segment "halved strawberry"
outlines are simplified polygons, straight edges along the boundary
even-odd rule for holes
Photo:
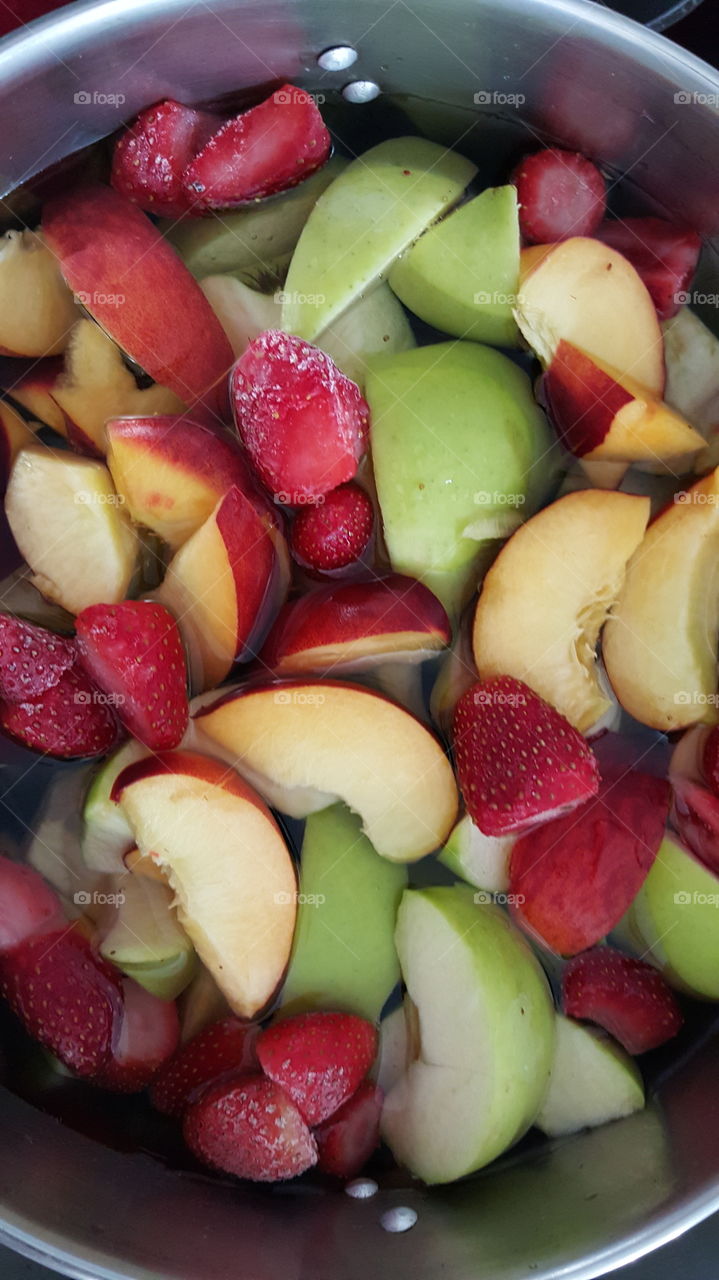
[[[188,725],[187,678],[183,646],[177,625],[171,613],[163,605],[148,601],[126,601],[113,605],[91,605],[76,617],[77,641],[81,658],[91,677],[112,699],[121,720],[131,734],[152,750],[171,749],[179,744]]]
[[[47,629],[6,614],[0,614],[0,697],[11,702],[23,702],[32,701],[57,684],[65,672],[71,668],[77,659],[77,649],[72,641]]]
[[[653,217],[638,217],[604,221],[594,233],[595,237],[619,252],[630,261],[648,289],[660,319],[665,320],[675,315],[687,300],[685,295],[695,273],[701,248],[701,237],[690,228],[677,226],[661,218]]]
[[[591,236],[601,222],[606,210],[606,186],[600,170],[582,154],[556,148],[548,148],[526,156],[515,169],[510,180],[517,189],[520,229],[525,241],[532,243],[552,243],[576,236]]]
[[[25,747],[38,752],[66,759],[104,755],[116,744],[120,733],[117,718],[105,695],[100,694],[79,665],[65,671],[56,684],[33,701],[18,703],[0,702],[0,728]]]
[[[453,745],[458,777],[466,808],[475,824],[487,835],[503,835],[575,807],[597,792],[599,784],[598,764],[584,737],[561,714],[520,680],[507,675],[472,684],[456,704],[453,723]]]
[[[205,1028],[175,1052],[154,1081],[150,1093],[151,1100],[156,1109],[168,1115],[179,1116],[204,1087],[228,1072],[248,1071],[257,1066],[254,1048],[258,1027],[240,1022],[237,1018],[228,1017]]]
[[[122,977],[123,1009],[109,1059],[93,1080],[94,1084],[111,1091],[127,1093],[141,1092],[146,1088],[172,1056],[177,1047],[180,1032],[179,1019],[175,1002],[161,1000],[130,979]]]
[[[702,753],[701,766],[703,774],[708,785],[714,794],[719,796],[719,726],[715,726],[707,734]]]
[[[264,1073],[287,1091],[308,1125],[319,1125],[335,1112],[356,1090],[369,1071],[377,1051],[377,1032],[372,1024],[357,1016],[343,1013],[322,1011],[296,1015],[281,1019],[262,1032],[257,1041],[257,1056]]]
[[[657,1047],[676,1035],[683,1025],[684,1019],[676,998],[661,974],[653,966],[608,947],[598,947],[573,958],[565,967],[562,980],[562,998],[564,1011],[568,1016],[592,1022],[602,1027],[621,1043],[630,1054],[640,1054]]]
[[[384,1096],[381,1089],[370,1081],[365,1081],[333,1116],[315,1130],[314,1135],[319,1152],[318,1169],[341,1178],[351,1178],[360,1172],[380,1142],[380,1119]]]
[[[110,1057],[122,1015],[123,997],[119,973],[96,954],[87,938],[74,927],[70,926],[63,930],[30,938],[0,957],[0,992],[23,1023],[28,1033],[78,1075],[88,1077],[97,1075]]]
[[[294,1103],[282,1088],[261,1074],[238,1073],[210,1085],[186,1110],[183,1128],[185,1140],[195,1155],[209,1165],[242,1178],[258,1181],[278,1181],[298,1176],[317,1162],[317,1148],[313,1137]]]
[[[651,868],[664,835],[670,800],[670,786],[664,779],[635,771],[603,779],[599,794],[574,811],[521,836],[513,846],[510,865],[510,891],[514,898],[517,919],[558,955],[574,955],[596,944],[616,925],[631,904]]]
[[[29,866],[17,863],[4,855],[0,855],[0,953],[10,950],[29,938],[61,929],[66,923],[64,911],[60,899],[39,873]]]
[[[715,873],[719,874],[719,798],[707,789],[688,779],[675,778],[673,784],[674,793],[671,816],[672,824],[684,844]]]
[[[357,562],[366,550],[371,539],[374,525],[374,511],[372,503],[365,491],[354,482],[349,482],[331,491],[322,502],[305,507],[297,514],[291,528],[289,543],[293,557],[302,566],[318,572],[329,572],[343,569]]]
[[[111,182],[116,189],[147,212],[167,217],[178,217],[193,210],[194,200],[182,181],[185,170],[212,135],[221,127],[221,120],[213,114],[196,110],[168,98],[141,112],[116,141],[113,157]]]
[[[211,138],[188,166],[184,178],[186,189],[199,206],[206,209],[234,207],[282,191],[299,183],[324,164],[330,152],[331,140],[315,101],[307,92],[287,83],[260,104],[228,121]]]
[[[300,505],[323,496],[353,477],[366,446],[369,408],[355,383],[342,374],[328,355],[297,337],[270,329],[253,341],[233,367],[230,381],[234,415],[238,429],[254,467],[275,501],[283,505]]]

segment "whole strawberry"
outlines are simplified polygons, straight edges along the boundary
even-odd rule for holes
[[[292,555],[299,564],[316,572],[330,572],[344,569],[358,561],[369,545],[374,528],[374,512],[371,500],[360,486],[353,482],[349,482],[331,491],[321,503],[303,508],[297,515],[292,525],[289,539]]]

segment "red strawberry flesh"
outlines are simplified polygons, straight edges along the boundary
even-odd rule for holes
[[[279,504],[299,507],[324,495],[352,478],[366,446],[369,409],[357,386],[337,369],[330,357],[308,343],[280,331],[268,330],[255,339],[236,363],[231,374],[231,395],[237,428],[260,479]]]
[[[575,957],[565,968],[562,981],[563,1009],[568,1016],[595,1023],[611,1034],[631,1054],[640,1054],[657,1047],[676,1035],[682,1027],[684,1019],[675,996],[660,973],[649,964],[608,947],[598,947]]]
[[[641,277],[651,296],[660,319],[664,320],[673,317],[687,300],[686,294],[696,270],[701,247],[701,237],[690,228],[677,226],[656,216],[604,221],[595,232],[596,237],[625,256]]]
[[[0,614],[0,697],[11,702],[28,702],[38,697],[57,684],[65,672],[71,668],[77,659],[77,650],[72,641],[49,630],[6,614]]]
[[[4,855],[0,855],[0,953],[10,950],[29,938],[61,929],[65,923],[65,916],[60,899],[54,891],[32,867],[14,862]]]
[[[131,734],[152,750],[170,749],[178,745],[187,727],[188,709],[184,652],[178,628],[172,614],[162,605],[147,601],[127,601],[114,605],[92,605],[81,612],[76,619],[77,637],[81,658],[91,677],[113,701],[120,719]]]
[[[317,1151],[314,1139],[298,1110],[284,1090],[275,1083],[260,1074],[241,1073],[220,1080],[209,1086],[186,1111],[183,1129],[186,1142],[197,1157],[211,1166],[240,1177],[257,1181],[278,1181],[296,1177],[317,1162]]]
[[[78,666],[65,671],[56,684],[34,701],[15,704],[0,702],[0,728],[22,745],[32,750],[65,759],[100,756],[106,754],[119,739],[119,726],[112,707]]]
[[[359,485],[349,482],[330,492],[322,502],[304,508],[295,516],[290,535],[290,549],[296,561],[305,567],[318,571],[330,571],[342,569],[357,562],[366,550],[371,539],[374,525],[374,511],[371,500]]]
[[[719,727],[714,727],[708,733],[703,748],[701,765],[703,774],[709,787],[715,795],[719,796]]]
[[[203,1088],[228,1072],[247,1071],[257,1066],[253,1048],[257,1033],[256,1026],[241,1023],[237,1018],[229,1017],[205,1028],[189,1041],[178,1049],[153,1082],[150,1097],[156,1109],[168,1115],[180,1116]]]
[[[318,1169],[340,1178],[351,1178],[360,1172],[380,1142],[380,1120],[383,1102],[383,1092],[369,1080],[361,1084],[353,1096],[329,1119],[314,1132],[319,1154]]]
[[[357,1089],[371,1066],[377,1051],[377,1032],[372,1024],[354,1015],[332,1012],[314,1012],[285,1018],[266,1029],[259,1037],[257,1043],[257,1056],[264,1073],[286,1090],[309,1126],[319,1125],[335,1112]]]
[[[712,871],[719,876],[719,798],[710,791],[687,779],[676,778],[673,783],[674,793],[671,818],[672,823],[682,842]]]
[[[584,737],[564,717],[527,686],[512,677],[502,676],[473,684],[456,703],[453,725],[453,745],[459,783],[467,810],[475,824],[488,835],[502,835],[581,804],[598,791],[599,781],[597,762]]]
[[[526,156],[514,170],[511,180],[517,188],[520,229],[525,241],[532,243],[552,243],[576,236],[591,236],[601,222],[606,209],[606,191],[604,179],[595,164],[579,153],[552,147]]]
[[[115,1037],[110,1058],[93,1082],[101,1087],[116,1092],[135,1093],[145,1089],[171,1057],[177,1047],[180,1029],[176,1005],[171,1001],[163,1001],[132,980],[125,977],[122,981],[123,999],[123,1011]]]
[[[111,181],[115,189],[149,213],[169,217],[179,217],[193,209],[193,198],[183,183],[184,171],[222,122],[218,117],[206,112],[197,111],[174,100],[167,99],[141,112],[115,143]]]

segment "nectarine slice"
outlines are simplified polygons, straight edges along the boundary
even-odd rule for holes
[[[62,277],[56,256],[48,247],[41,236],[31,231],[9,230],[0,240],[0,352],[10,355],[43,357],[61,352],[67,344],[70,331],[78,315],[73,295]]]

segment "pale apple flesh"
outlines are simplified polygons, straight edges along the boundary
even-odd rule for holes
[[[718,719],[716,657],[719,628],[719,467],[693,487],[678,494],[672,504],[654,520],[627,567],[626,578],[603,637],[603,655],[608,676],[621,705],[638,720],[654,728],[671,731],[700,722],[713,723]]]
[[[130,739],[105,760],[93,778],[83,805],[83,832],[81,840],[83,858],[88,868],[94,871],[107,874],[120,874],[128,864],[124,858],[134,846],[133,833],[119,805],[110,798],[115,781],[126,766],[148,755],[147,749],[134,739]]]
[[[35,357],[51,356],[64,350],[78,312],[72,292],[64,281],[56,258],[40,235],[28,230],[9,230],[0,239],[0,354]]]
[[[198,713],[195,723],[202,737],[230,752],[238,768],[273,805],[289,816],[302,817],[341,798],[361,818],[363,832],[380,855],[399,862],[413,861],[441,846],[455,820],[458,800],[453,771],[438,742],[419,721],[397,705],[367,689],[328,681],[295,680],[231,693]]]
[[[175,895],[178,920],[233,1009],[239,1016],[250,1019],[263,1011],[278,988],[289,960],[296,915],[296,880],[293,864],[280,830],[262,800],[234,771],[211,759],[187,752],[169,752],[129,766],[118,778],[113,792],[133,829],[139,849],[148,853],[165,871]]]
[[[524,681],[585,733],[610,709],[611,701],[602,688],[596,653],[600,631],[622,588],[627,562],[640,544],[649,518],[649,498],[593,489],[571,493],[551,504],[517,531],[502,550],[485,578],[475,613],[473,639],[474,658],[482,680],[505,674]]]
[[[599,1031],[558,1014],[556,1047],[548,1092],[536,1120],[537,1126],[550,1137],[558,1137],[620,1119],[642,1109],[645,1104],[644,1088],[641,1075],[632,1058],[610,1037]]]
[[[511,853],[516,837],[512,835],[490,836],[480,830],[466,813],[455,826],[439,856],[440,861],[462,879],[479,889],[486,891],[487,898],[492,893],[505,892],[509,887],[509,869]]]
[[[0,493],[4,493],[9,476],[16,457],[21,450],[35,443],[35,434],[32,426],[7,402],[0,400]]]
[[[173,1001],[189,985],[196,973],[196,956],[190,940],[178,923],[173,908],[173,894],[165,884],[127,874],[114,879],[113,888],[116,904],[108,919],[100,922],[100,953],[124,973],[160,999]]]

